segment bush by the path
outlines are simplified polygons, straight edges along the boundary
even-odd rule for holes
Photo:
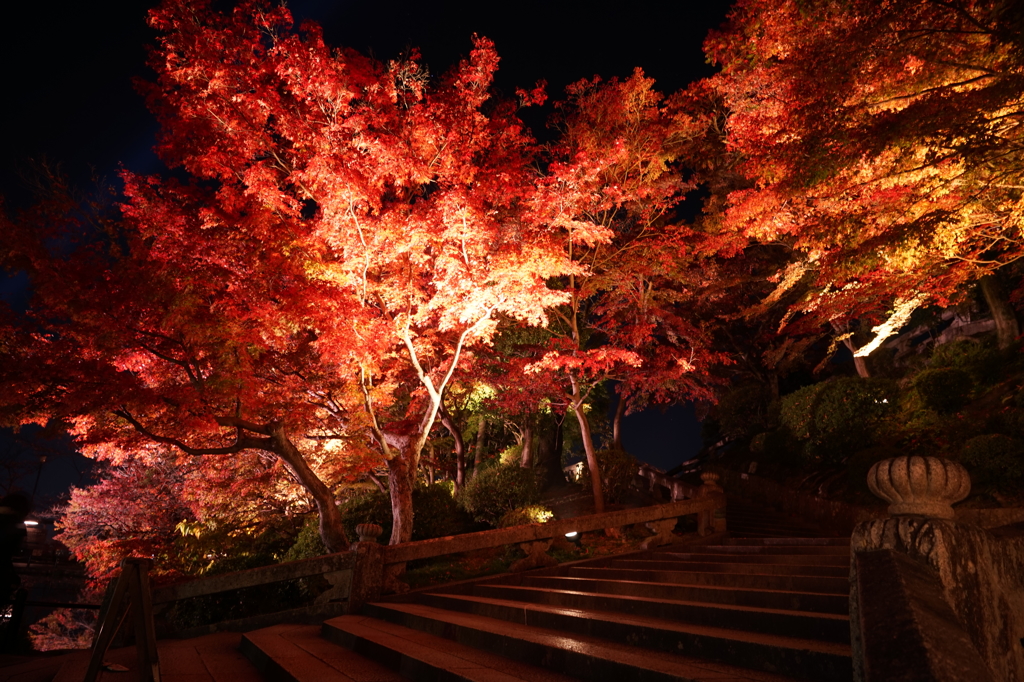
[[[962,370],[968,373],[974,382],[981,384],[987,384],[999,380],[1003,360],[998,350],[989,343],[962,339],[935,347],[928,364],[932,368],[953,368]]]
[[[457,503],[475,519],[495,527],[499,525],[501,518],[511,511],[539,502],[541,486],[535,469],[521,467],[516,463],[493,465],[482,469],[468,481],[456,497]]]
[[[973,389],[973,381],[971,376],[966,370],[956,367],[939,367],[925,370],[914,376],[912,385],[926,406],[940,413],[946,414],[959,411],[969,402],[971,393]]]
[[[471,521],[453,499],[450,489],[443,481],[430,486],[420,485],[413,489],[414,520],[413,541],[453,535],[464,531]],[[393,525],[390,497],[377,489],[352,498],[339,505],[346,534],[350,541],[356,541],[358,537],[355,531],[356,526],[363,523],[375,523],[384,528],[379,542],[388,543]],[[318,531],[318,516],[312,515],[306,520],[293,545],[281,560],[288,561],[319,556],[326,552]]]
[[[1001,434],[987,434],[972,438],[965,443],[960,453],[960,460],[971,472],[975,482],[981,484],[1014,484],[1024,481],[1024,441]]]
[[[895,383],[884,379],[865,379],[853,377],[841,377],[803,388],[783,398],[781,404],[780,423],[795,438],[803,442],[803,455],[807,458],[833,464],[874,443],[875,429],[881,420],[894,412],[898,393]]]
[[[602,478],[602,489],[607,503],[617,503],[622,501],[638,473],[640,464],[633,456],[621,449],[611,448],[595,452],[601,470]],[[580,480],[581,484],[586,492],[591,490],[590,470],[584,459]]]

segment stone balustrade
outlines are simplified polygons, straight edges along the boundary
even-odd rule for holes
[[[1024,536],[997,536],[964,520],[970,516],[954,513],[952,505],[968,496],[971,482],[965,469],[953,461],[930,457],[897,457],[877,463],[868,474],[869,486],[875,494],[890,503],[889,517],[866,521],[855,527],[851,540],[851,635],[856,679],[868,681],[897,679],[916,680],[1024,680]],[[1015,518],[1021,510],[1007,510],[1006,518]]]
[[[660,505],[615,511],[574,518],[413,542],[390,546],[376,542],[383,530],[376,524],[359,524],[356,529],[358,538],[349,551],[162,586],[153,590],[153,603],[161,635],[193,636],[222,629],[244,629],[259,627],[286,619],[314,621],[351,611],[356,605],[377,599],[383,594],[408,589],[400,580],[406,562],[508,545],[519,545],[527,556],[511,567],[515,572],[557,563],[547,553],[554,541],[571,531],[587,532],[645,524],[653,533],[643,547],[655,547],[672,541],[671,533],[679,517],[693,514],[698,516],[698,532],[703,535],[725,530],[725,497],[716,474],[705,476],[704,485],[691,489],[695,497]],[[166,617],[176,605],[190,600],[219,599],[226,593],[301,580],[307,581],[303,591],[318,590],[311,603],[291,610],[185,627],[176,626]]]

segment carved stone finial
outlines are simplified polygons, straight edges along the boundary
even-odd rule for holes
[[[967,497],[970,491],[970,480],[968,472],[959,464],[947,459],[931,457],[902,456],[880,461],[873,465],[868,474],[867,481],[869,488],[874,494],[890,503],[888,510],[890,515],[917,515],[937,518],[950,519],[954,518],[953,504]]]
[[[705,493],[712,492],[724,492],[721,486],[719,485],[720,475],[713,472],[702,472],[701,477],[703,484],[701,487]]]
[[[380,525],[372,523],[365,523],[363,524],[358,524],[355,529],[359,539],[358,542],[377,542],[377,538],[382,534],[383,530]]]

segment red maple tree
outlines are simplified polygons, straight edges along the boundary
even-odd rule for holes
[[[857,317],[877,321],[874,342],[856,352],[863,356],[902,325],[914,308],[924,303],[943,304],[962,295],[966,284],[1024,255],[1018,225],[1022,194],[1021,122],[1022,68],[1019,12],[993,0],[953,0],[949,2],[771,2],[744,0],[733,8],[728,26],[708,39],[706,51],[723,69],[711,83],[729,109],[726,142],[748,184],[730,193],[725,221],[732,234],[763,243],[781,243],[793,250],[788,267],[778,274],[776,299],[801,282],[806,291],[791,306],[787,323],[834,324],[840,339],[848,339],[847,323]],[[1011,314],[984,287],[1000,326],[1001,346],[1018,334]]]
[[[491,42],[477,37],[470,57],[437,81],[429,80],[416,55],[386,64],[325,45],[315,24],[294,32],[288,10],[256,1],[241,3],[231,14],[218,14],[205,2],[168,0],[151,13],[151,24],[162,33],[150,60],[158,79],[142,87],[162,126],[158,152],[184,179],[126,176],[123,220],[109,221],[109,234],[55,259],[40,240],[39,215],[18,220],[8,259],[31,274],[35,296],[31,324],[43,330],[12,352],[35,366],[34,376],[19,375],[21,419],[59,416],[72,421],[81,444],[94,456],[120,461],[154,442],[192,456],[218,456],[253,451],[275,456],[311,496],[320,513],[322,537],[331,552],[347,547],[331,488],[382,456],[388,466],[394,518],[393,542],[409,541],[413,529],[412,489],[419,459],[446,389],[467,347],[488,342],[499,314],[534,324],[545,322],[545,309],[567,299],[545,283],[571,268],[534,198],[533,143],[509,103],[490,100],[490,84],[498,59]]]
[[[549,341],[541,356],[527,367],[528,372],[551,372],[561,380],[559,401],[574,414],[579,424],[598,513],[603,509],[600,469],[586,407],[592,389],[609,379],[618,380],[622,408],[631,400],[638,405],[707,396],[705,384],[711,367],[722,359],[707,346],[710,339],[700,322],[701,291],[713,275],[704,259],[715,250],[699,233],[684,225],[676,211],[694,185],[684,175],[692,138],[701,124],[686,108],[667,101],[653,89],[654,82],[639,70],[623,81],[584,80],[569,87],[569,98],[561,104],[555,121],[563,136],[550,149],[552,158],[541,195],[564,232],[564,251],[579,268],[561,283],[570,298],[567,304],[553,310]]]

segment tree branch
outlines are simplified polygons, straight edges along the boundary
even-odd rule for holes
[[[194,448],[177,439],[158,435],[147,429],[123,407],[114,411],[114,414],[128,421],[136,431],[155,442],[172,446],[191,456],[197,456],[235,454],[247,449],[255,449],[273,452],[273,441],[269,438],[257,439],[239,435],[233,445],[217,448]]]

